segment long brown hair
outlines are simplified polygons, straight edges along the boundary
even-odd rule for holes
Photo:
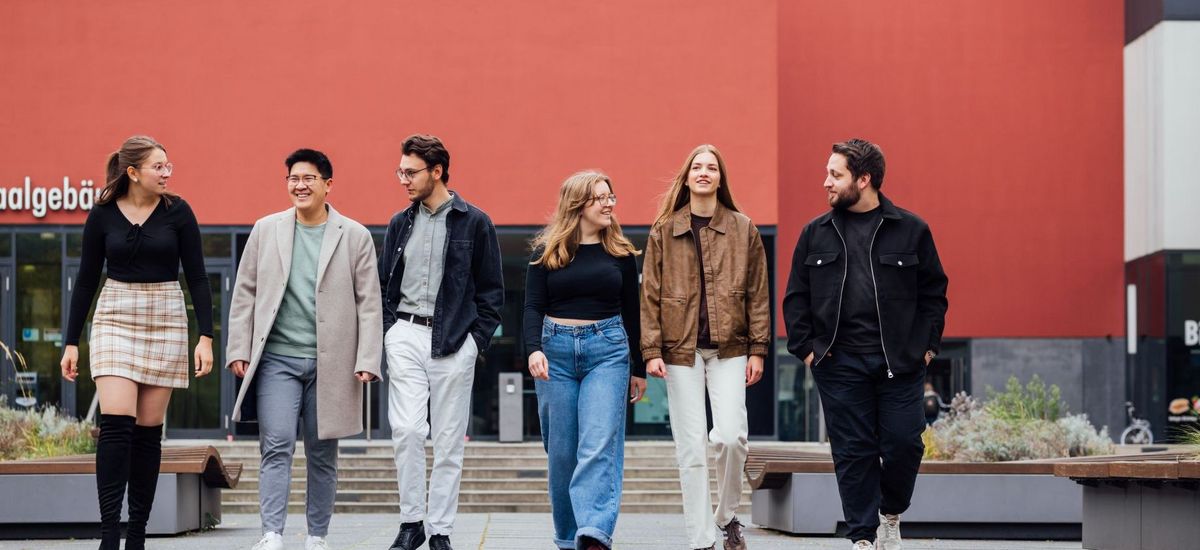
[[[573,259],[581,238],[580,222],[583,210],[592,199],[593,189],[596,183],[604,182],[609,185],[610,192],[614,192],[610,177],[597,171],[581,171],[567,178],[561,186],[557,208],[549,222],[535,237],[532,242],[534,249],[542,248],[543,252],[531,265],[543,265],[546,269],[554,270],[566,267]],[[641,254],[624,235],[614,214],[611,226],[600,230],[600,242],[610,256],[621,257]]]
[[[157,149],[166,153],[165,147],[149,136],[137,135],[126,139],[120,149],[110,154],[106,166],[106,184],[96,202],[97,205],[105,204],[125,196],[129,193],[130,180],[127,169],[131,166],[137,167],[143,162]],[[170,206],[172,199],[179,197],[172,192],[166,192],[162,198]]]
[[[691,165],[699,154],[707,152],[713,154],[717,160],[720,176],[720,180],[717,192],[717,200],[727,208],[733,211],[740,211],[731,193],[726,167],[722,155],[716,147],[710,144],[703,144],[693,149],[674,178],[671,186],[664,196],[660,206],[659,212],[653,225],[656,226],[669,220],[672,214],[690,202],[690,191],[686,185]]]

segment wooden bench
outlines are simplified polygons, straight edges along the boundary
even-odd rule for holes
[[[99,513],[95,484],[95,455],[74,455],[53,458],[0,462],[0,493],[7,495],[0,503],[0,538],[60,538],[68,536],[91,536],[98,533]],[[209,447],[164,447],[154,507],[147,526],[147,534],[174,534],[216,526],[221,520],[221,489],[236,487],[242,471],[241,464],[224,464],[216,448]],[[19,494],[21,498],[6,498]]]
[[[1193,453],[1167,451],[1160,453],[1113,457],[1109,460],[1059,464],[1055,466],[1055,475],[1073,480],[1083,487],[1082,537],[1084,548],[1102,550],[1132,550],[1174,548],[1196,548],[1200,539],[1200,467],[1200,459]]]
[[[910,508],[904,515],[906,534],[950,538],[972,538],[1079,539],[1082,528],[1082,489],[1074,483],[1054,475],[1060,465],[1103,463],[1112,457],[1088,457],[1024,461],[981,463],[923,461]],[[831,456],[825,453],[769,446],[750,450],[745,468],[746,477],[753,491],[752,522],[761,526],[799,534],[834,534],[845,527]],[[1145,453],[1145,457],[1166,456],[1160,453]]]

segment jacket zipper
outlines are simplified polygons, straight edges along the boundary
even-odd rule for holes
[[[835,328],[833,336],[827,349],[818,357],[814,357],[813,366],[816,366],[828,353],[834,345],[840,323],[840,314],[842,302],[844,294],[844,286],[848,273],[848,248],[845,240],[836,224],[836,219],[830,221],[843,245],[843,261],[844,269],[843,278],[839,289],[838,312],[835,322]]]
[[[887,370],[887,377],[890,379],[894,378],[887,355],[882,324],[882,319],[881,310],[878,297],[878,289],[873,266],[874,265],[873,254],[873,246],[879,230],[883,223],[882,217],[873,234],[871,242],[869,247],[868,260],[871,270],[872,281],[875,294],[875,299],[881,340],[880,341],[884,356]]]

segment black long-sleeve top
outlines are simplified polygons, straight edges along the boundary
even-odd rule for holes
[[[169,206],[164,197],[142,225],[131,224],[114,201],[92,207],[84,226],[80,265],[70,306],[65,345],[77,345],[85,318],[89,311],[106,263],[109,278],[122,282],[143,283],[176,281],[181,263],[193,302],[200,334],[212,337],[213,331],[211,290],[205,269],[198,223],[188,204],[178,197],[173,197]]]
[[[640,348],[640,309],[639,282],[636,259],[633,255],[615,258],[605,251],[602,244],[584,244],[578,246],[573,260],[565,267],[555,270],[548,270],[542,265],[529,265],[526,278],[526,291],[523,319],[525,350],[527,355],[541,350],[541,333],[545,316],[584,320],[601,320],[620,314],[627,334],[631,360],[631,375],[645,378],[645,367]],[[542,251],[538,248],[531,257],[531,262],[540,257]]]

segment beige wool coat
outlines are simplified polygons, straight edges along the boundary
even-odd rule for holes
[[[364,226],[339,214],[332,206],[328,206],[328,218],[319,258],[316,285],[318,438],[333,439],[357,434],[363,431],[362,418],[364,384],[356,379],[355,372],[368,372],[380,378],[382,343],[382,306],[375,251],[371,235]],[[228,323],[227,368],[236,360],[248,361],[249,365],[237,396],[232,417],[234,421],[251,421],[257,418],[254,377],[284,294],[290,271],[296,216],[294,208],[262,218],[256,222],[247,242],[238,270]]]

